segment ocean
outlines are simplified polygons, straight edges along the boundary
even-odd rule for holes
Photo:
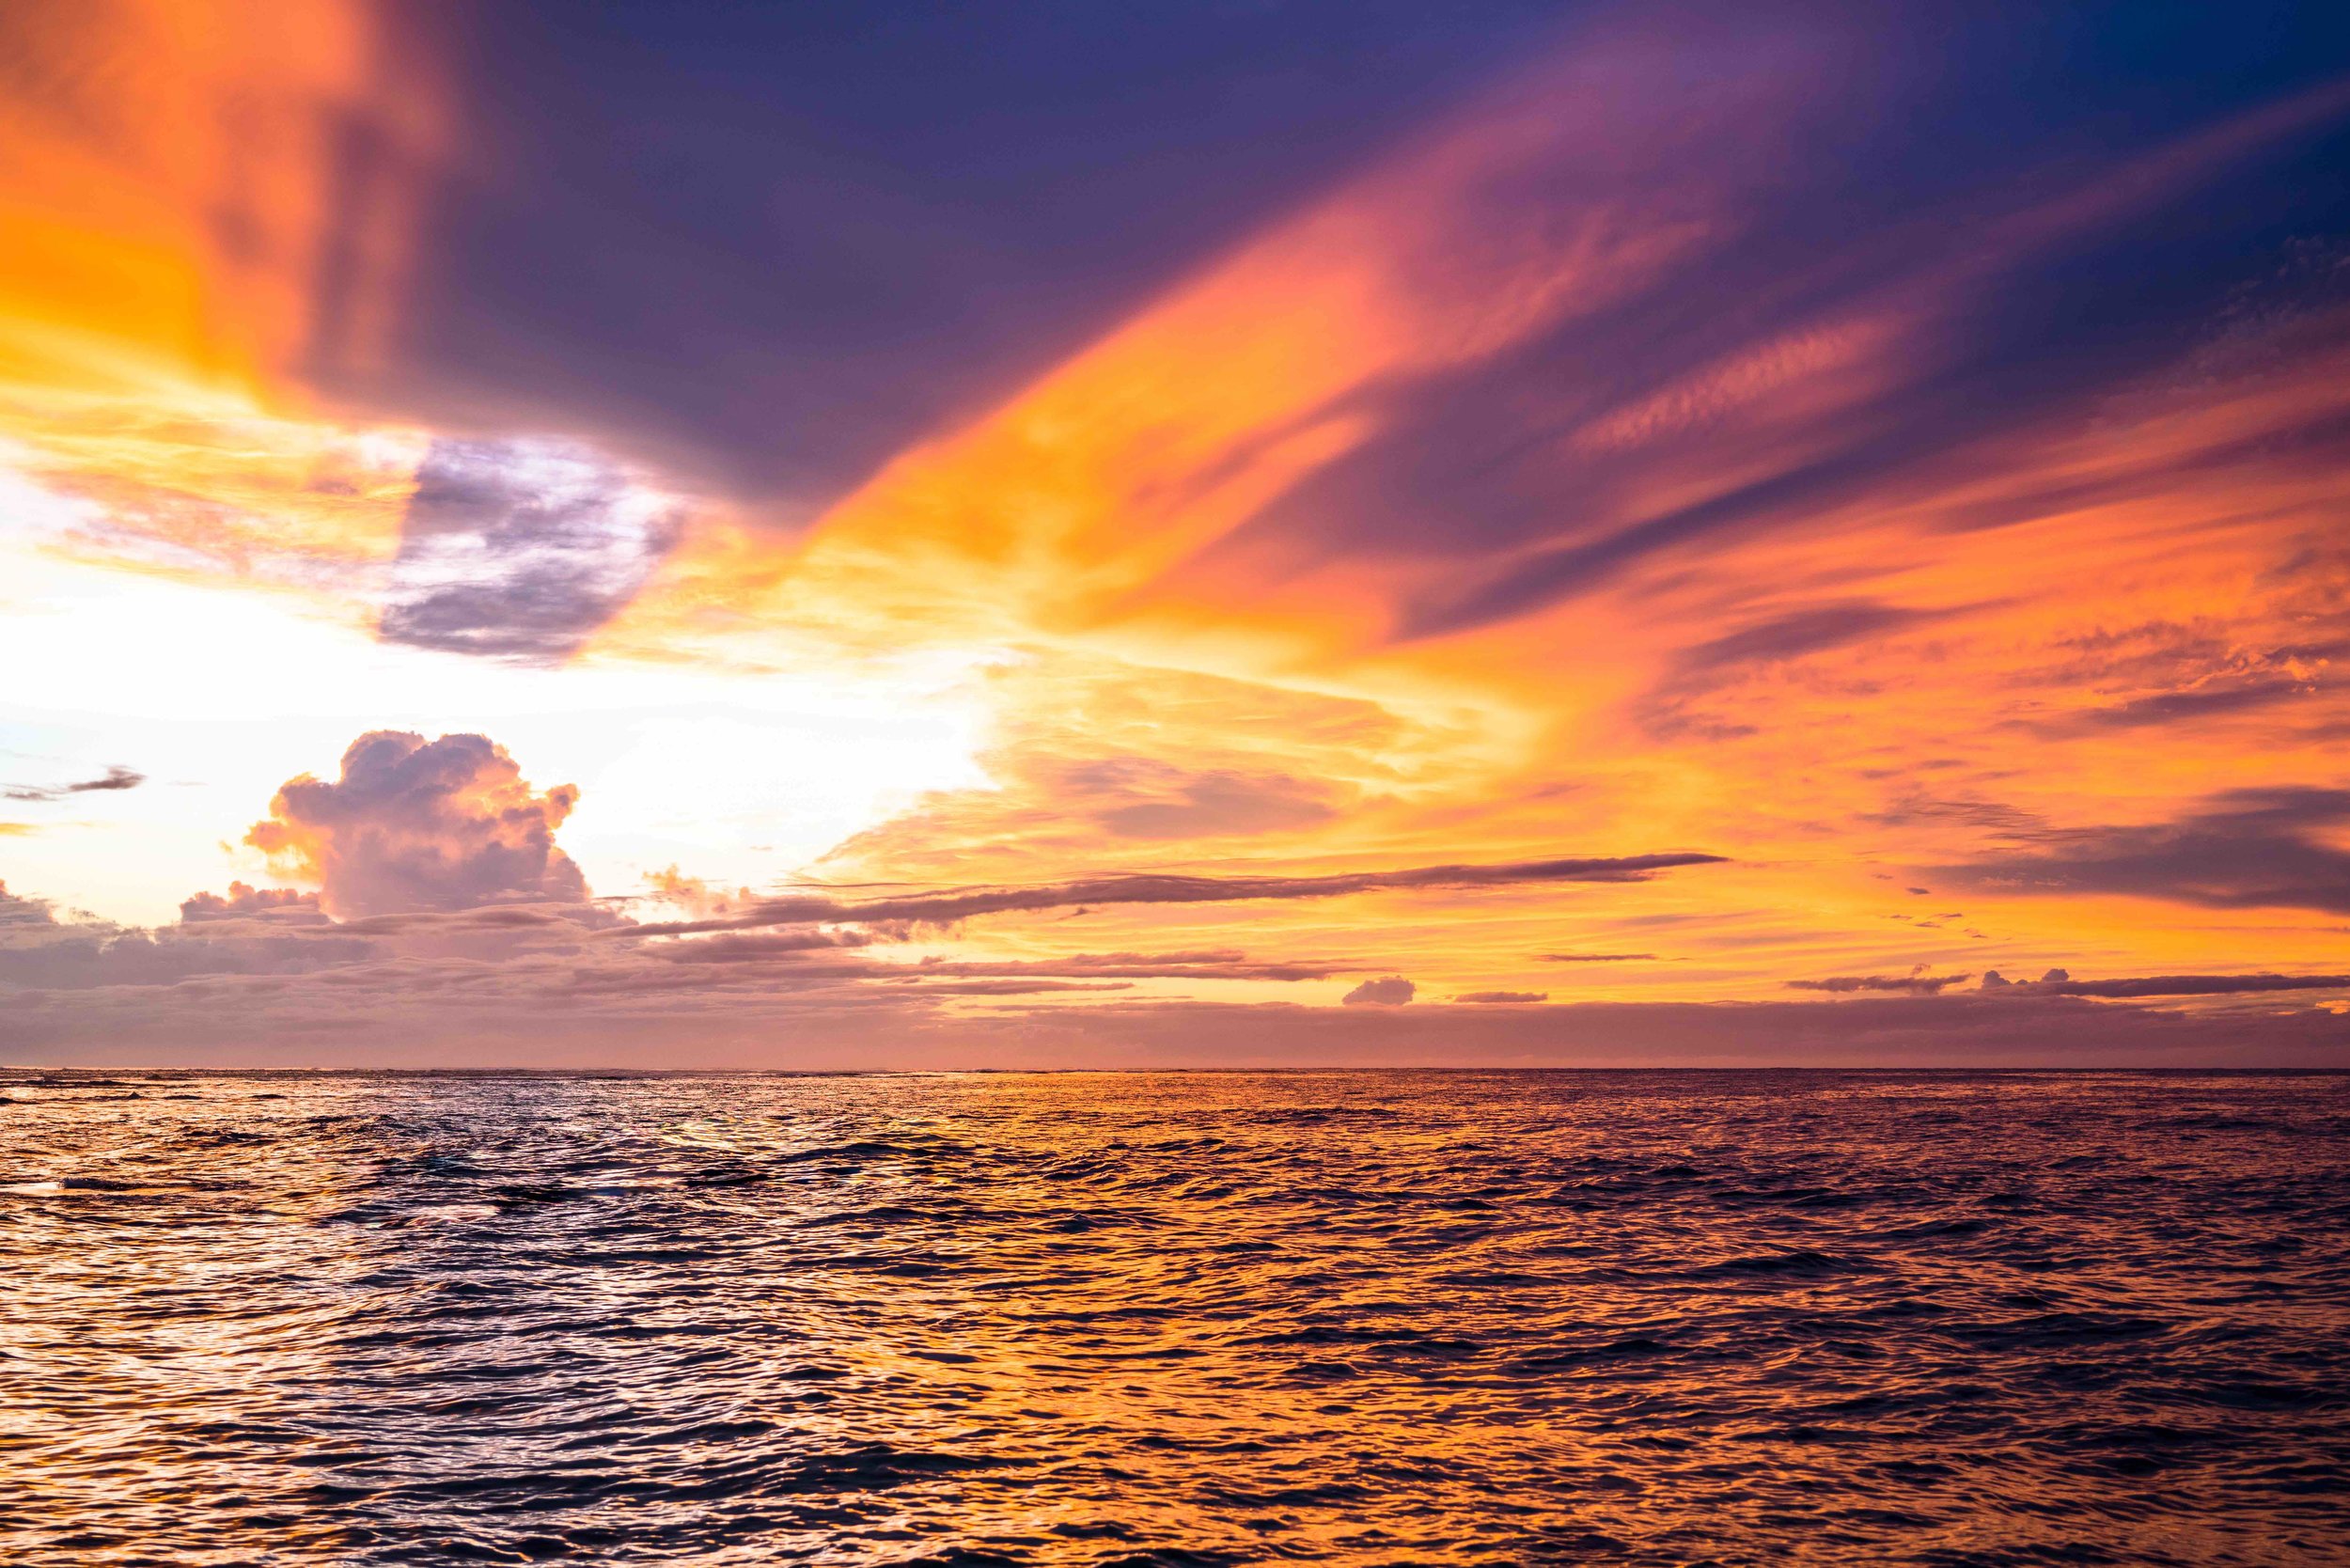
[[[766,1075],[250,1074],[11,1071],[0,1079],[0,1560],[13,1565],[543,1562],[744,1564],[2350,1563],[2350,1078],[2335,1075],[1753,1072]]]

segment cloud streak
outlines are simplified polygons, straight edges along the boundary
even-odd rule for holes
[[[1653,961],[1658,956],[1650,952],[1549,952],[1537,955],[1540,962],[1550,964],[1590,964]]]
[[[1218,876],[1167,873],[1114,875],[1030,887],[976,887],[858,898],[826,894],[794,894],[762,900],[747,914],[714,919],[645,924],[616,934],[643,937],[793,924],[906,921],[946,923],[984,916],[1083,906],[1168,905],[1332,898],[1370,892],[1457,890],[1566,883],[1620,884],[1645,881],[1663,870],[1725,862],[1726,856],[1701,853],[1668,853],[1612,857],[1570,857],[1486,865],[1444,865],[1316,876]]]
[[[1961,984],[1971,977],[1966,973],[1937,976],[1914,975],[1893,976],[1880,975],[1830,977],[1823,979],[1795,980],[1785,982],[1788,988],[1839,994],[1879,993],[1919,996],[1935,996]]]
[[[2015,982],[2003,981],[1987,973],[1982,989],[2004,995],[2128,999],[2134,998],[2249,996],[2308,991],[2350,990],[2350,974],[2291,975],[2262,973],[2228,975],[2176,975],[2118,978],[2099,980],[2076,980],[2068,978]]]
[[[134,789],[147,781],[144,774],[121,765],[108,765],[103,775],[94,778],[55,786],[11,786],[0,792],[0,798],[23,802],[47,802],[86,793],[120,792]]]
[[[2025,848],[1933,870],[1935,874],[1973,889],[2015,894],[2067,896],[2123,894],[2215,908],[2296,907],[2340,914],[2350,913],[2350,854],[2326,837],[2350,820],[2350,790],[2301,787],[2240,790],[2207,798],[2178,821],[2148,824],[2051,830],[2029,836]]]

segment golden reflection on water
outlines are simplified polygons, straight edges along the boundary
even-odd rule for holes
[[[11,1563],[534,1560],[1074,1562],[2311,1561],[2350,1550],[2323,1482],[2343,1448],[2344,1296],[2350,1090],[2340,1077],[1433,1074],[666,1078],[17,1074],[9,1079],[0,1174],[2,1555]]]

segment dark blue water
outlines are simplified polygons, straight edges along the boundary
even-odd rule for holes
[[[1710,1074],[1387,1074],[658,1078],[13,1073],[0,1106],[0,1560],[21,1565],[538,1561],[746,1563],[2350,1563],[2350,1078],[2266,1075]]]

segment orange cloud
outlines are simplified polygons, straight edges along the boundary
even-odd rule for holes
[[[422,169],[446,138],[445,110],[426,79],[397,59],[392,15],[358,0],[126,0],[106,6],[12,8],[3,25],[16,81],[0,118],[0,378],[14,384],[85,391],[149,390],[161,378],[283,396],[305,359],[363,357],[380,349],[413,226]]]
[[[1211,902],[1110,896],[1175,884],[1320,888],[1250,914],[1249,948],[1285,975],[1396,972],[1463,1001],[1715,999],[1943,990],[1992,967],[2186,977],[2335,964],[2342,907],[2337,816],[2245,825],[2246,807],[2339,787],[2350,567],[2338,515],[2350,478],[2350,320],[2328,284],[2052,362],[2007,340],[2060,329],[2079,294],[2037,288],[2099,243],[2115,281],[2139,271],[2140,223],[2343,111],[2331,86],[2107,163],[2025,171],[1821,239],[1842,204],[1835,116],[1869,76],[1857,42],[1723,24],[1684,38],[1640,21],[1608,23],[1221,259],[984,416],[901,453],[794,538],[745,519],[697,518],[666,563],[669,521],[564,539],[553,570],[484,586],[485,557],[544,555],[507,509],[408,560],[418,584],[384,631],[421,644],[772,671],[930,657],[993,707],[984,788],[941,792],[838,850],[828,871],[995,889],[959,977],[1027,985],[1085,952],[1209,951],[1222,935]],[[15,22],[48,89],[0,125],[28,172],[2,174],[0,433],[100,514],[68,546],[167,567],[303,583],[390,565],[427,438],[310,418],[299,390],[320,363],[363,364],[398,288],[408,213],[446,126],[429,93],[410,102],[377,12],[321,4],[272,38],[163,6]],[[346,915],[585,896],[554,838],[571,796],[532,792],[496,748],[377,734],[337,782],[296,781],[248,840]],[[1736,863],[1633,887],[1516,880],[1505,895],[1377,869],[1521,866],[1567,842],[1597,858],[1706,848]],[[673,867],[652,889],[698,922],[769,919]],[[788,906],[778,918],[951,918],[969,904]],[[158,78],[151,118],[120,124],[111,84]],[[353,185],[335,149],[371,127],[381,167]],[[766,940],[697,949],[709,969],[800,949]],[[541,976],[648,995],[692,976]]]
[[[703,532],[598,645],[604,657],[697,648],[750,664],[959,647],[994,659],[994,789],[945,792],[843,849],[857,874],[1060,875],[1106,863],[1142,870],[1176,841],[1224,865],[1345,870],[1400,855],[1522,855],[1561,832],[1597,850],[1694,843],[1733,854],[1737,868],[1610,909],[1553,898],[1480,910],[1367,902],[1345,922],[1281,911],[1255,922],[1312,957],[1374,930],[1387,960],[1471,993],[1524,990],[1542,949],[1647,950],[1668,931],[1682,967],[1577,970],[1582,995],[1782,995],[1790,980],[2047,960],[2323,962],[2316,917],[2214,912],[2169,888],[2038,895],[1981,886],[1919,905],[1915,868],[2029,858],[2031,834],[2190,816],[2214,792],[2332,780],[2345,564],[2326,523],[2344,483],[2345,325],[2323,296],[2210,327],[2194,349],[2050,386],[1982,355],[2003,290],[2342,114],[2339,86],[2258,109],[2103,168],[2065,170],[1863,236],[1856,254],[1798,246],[1751,266],[1763,191],[1783,186],[1841,54],[1829,41],[1776,47],[1701,104],[1678,95],[1668,49],[1636,26],[1578,46],[1236,252],[979,421],[901,455],[791,546],[739,528]],[[1509,482],[1415,496],[1381,460],[1425,418]],[[1179,917],[1090,912],[1089,940],[1188,940]],[[2145,746],[2147,729],[2177,725],[2233,742]],[[1136,821],[1190,835],[1174,841],[1120,831]],[[1494,410],[1491,444],[1461,408]]]
[[[1566,320],[1602,313],[1736,229],[1731,167],[1700,174],[1689,155],[1743,120],[1763,146],[1800,106],[1825,61],[1806,51],[1715,86],[1703,101],[1653,102],[1665,67],[1654,37],[1637,32],[1566,53],[1208,270],[975,425],[909,450],[823,514],[804,552],[728,532],[705,538],[611,640],[663,639],[746,608],[813,616],[846,632],[884,623],[932,637],[1022,635],[1087,626],[1381,429],[1386,390],[1484,359]],[[1597,197],[1561,202],[1542,187],[1559,167],[1574,168]]]
[[[0,22],[0,48],[13,62],[12,88],[0,107],[0,459],[95,507],[79,548],[164,568],[298,578],[319,563],[381,558],[391,547],[416,442],[314,418],[318,378],[364,370],[384,351],[429,172],[447,137],[447,109],[431,75],[402,55],[394,13],[360,0],[124,0],[119,5],[13,7]]]

